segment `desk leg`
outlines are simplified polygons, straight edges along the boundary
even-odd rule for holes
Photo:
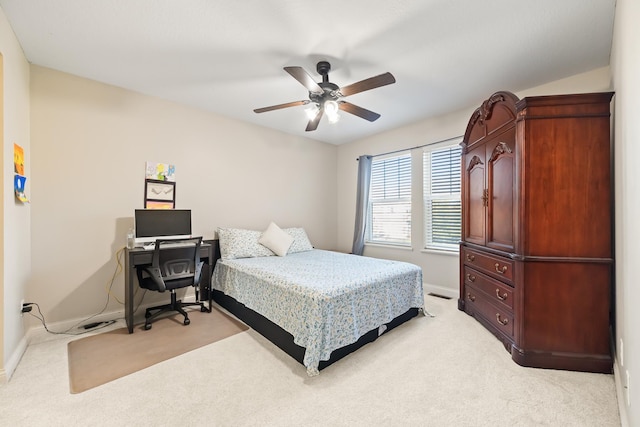
[[[208,276],[208,306],[210,314],[212,311],[213,285],[212,281],[213,277],[213,271],[215,266],[214,259],[214,242],[211,242],[211,245],[209,253],[208,261],[209,265]]]
[[[214,268],[211,268],[209,272],[209,285],[208,300],[209,312],[213,311],[212,310],[213,289],[212,277],[213,269]]]
[[[211,271],[210,264],[206,263],[203,267],[203,275],[199,285],[196,289],[197,301],[200,302],[205,303],[207,298],[209,301],[208,308],[204,305],[203,305],[207,312],[211,313],[211,277],[210,273]],[[198,289],[199,291],[199,297],[198,294]]]
[[[134,276],[134,270],[135,268],[132,264],[132,253],[127,249],[125,249],[125,293],[124,297],[125,301],[125,319],[127,328],[129,333],[133,333],[133,323],[134,321],[133,316],[134,294],[134,288],[133,284],[135,279]]]

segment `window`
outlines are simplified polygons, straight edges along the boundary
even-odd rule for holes
[[[368,212],[367,242],[372,243],[403,245],[409,246],[411,242],[411,155],[409,151],[400,155],[372,160],[370,192]]]
[[[446,147],[441,144],[425,148],[423,153],[424,201],[424,248],[448,251],[458,251],[461,237],[461,149],[457,140],[453,143],[448,141]]]

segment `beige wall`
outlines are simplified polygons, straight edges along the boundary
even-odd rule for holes
[[[176,164],[176,207],[192,209],[193,233],[212,239],[217,226],[265,229],[272,220],[282,227],[300,226],[306,229],[313,244],[320,248],[335,247],[335,201],[337,148],[332,145],[286,135],[278,132],[228,119],[209,113],[37,66],[31,66],[32,226],[32,269],[27,296],[41,305],[48,323],[64,322],[58,328],[67,327],[103,309],[107,300],[106,292],[117,265],[116,256],[124,245],[126,232],[133,224],[133,209],[143,207],[144,171],[146,161]],[[122,311],[123,285],[123,276],[120,272],[115,278],[106,312]],[[142,305],[158,300],[158,294],[148,293]]]
[[[616,350],[616,380],[618,391],[618,400],[623,425],[636,426],[640,425],[640,345],[640,313],[635,306],[640,299],[640,289],[636,276],[635,265],[640,257],[640,249],[638,242],[640,235],[640,175],[637,162],[640,157],[640,122],[639,118],[640,104],[640,54],[636,42],[640,37],[640,31],[637,24],[640,20],[640,2],[633,0],[618,0],[616,4],[616,13],[611,63],[613,82],[616,91],[615,102],[615,134],[616,228],[616,283],[615,314],[616,326],[614,343]],[[626,399],[629,392],[630,402]],[[627,373],[630,377],[627,385]]]
[[[1,221],[0,235],[4,246],[0,250],[0,293],[2,300],[0,308],[0,354],[2,354],[0,369],[0,383],[9,378],[17,365],[26,346],[26,342],[20,303],[24,297],[31,266],[30,249],[30,205],[16,201],[13,190],[13,144],[17,143],[24,148],[25,153],[27,184],[27,195],[30,191],[30,175],[31,167],[29,133],[29,66],[2,10],[0,10],[0,52],[2,56],[2,91],[3,117],[1,165],[3,185],[0,217]]]
[[[463,135],[470,116],[483,100],[478,100],[477,104],[466,109],[439,117],[430,118],[405,127],[370,137],[338,148],[338,180],[339,184],[338,199],[338,249],[347,251],[351,249],[354,228],[356,188],[357,184],[357,157],[364,154],[375,155],[397,150],[410,148]],[[414,160],[413,182],[418,184],[418,194],[413,194],[412,223],[412,250],[375,246],[365,246],[364,255],[394,259],[415,263],[423,269],[423,276],[427,291],[431,291],[457,298],[459,277],[457,254],[447,254],[421,251],[423,238],[421,187],[422,178],[421,165]],[[530,89],[514,93],[520,97],[536,95],[545,95],[605,91],[610,89],[609,67],[605,67]],[[487,93],[488,98],[492,93]]]

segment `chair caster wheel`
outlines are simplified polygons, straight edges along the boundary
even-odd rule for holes
[[[152,327],[152,325],[150,324],[145,324],[144,327],[145,330],[150,330]]]
[[[200,311],[203,312],[208,312],[208,309],[206,307],[202,306],[201,305]]]
[[[190,319],[186,318],[185,319],[183,323],[185,326],[190,324]]]

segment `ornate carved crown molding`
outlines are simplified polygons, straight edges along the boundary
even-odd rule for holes
[[[476,110],[476,114],[474,116],[471,120],[472,125],[476,125],[474,124],[477,123],[481,126],[485,126],[485,121],[490,119],[493,109],[494,105],[499,102],[507,100],[506,99],[503,94],[497,93],[492,96],[488,99],[483,102],[480,107]]]
[[[479,164],[481,164],[482,166],[483,163],[479,157],[474,155],[471,159],[467,168],[467,171],[469,171],[474,167]]]
[[[489,161],[491,162],[493,161],[499,156],[506,153],[511,154],[512,152],[511,148],[504,142],[500,142],[494,149],[491,156]]]
[[[484,125],[484,122],[490,118],[493,110],[493,106],[498,102],[505,101],[505,97],[501,94],[495,94],[488,99],[484,101],[480,108],[480,112],[481,112],[479,120],[481,125]]]

